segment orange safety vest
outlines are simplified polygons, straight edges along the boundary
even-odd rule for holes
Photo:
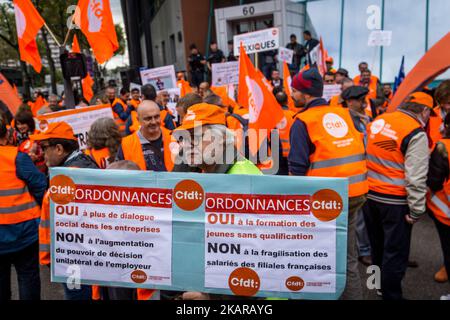
[[[17,224],[39,218],[40,214],[40,209],[34,198],[30,193],[25,182],[18,178],[16,174],[16,159],[19,151],[17,147],[9,146],[0,146],[0,175],[2,178],[2,182],[0,185],[0,225],[10,225]]]
[[[438,141],[440,141],[443,137],[442,132],[444,128],[443,127],[445,116],[445,112],[440,108],[442,107],[436,107],[434,110],[436,114],[436,116],[431,116],[429,120],[429,134],[430,138],[432,141],[433,145],[433,149]]]
[[[369,90],[368,98],[372,99],[376,99],[377,97],[377,92],[379,79],[375,76],[371,75],[371,80],[368,88]],[[361,76],[357,76],[354,80],[355,85],[360,85],[361,80]]]
[[[384,102],[383,107],[384,108],[388,108],[390,103],[390,100],[391,102],[394,95],[394,93],[391,93],[389,97],[385,99],[388,99]]]
[[[96,163],[100,169],[105,169],[108,165],[108,160],[110,157],[110,153],[108,148],[104,148],[99,150],[91,149],[86,149],[85,154],[91,157]]]
[[[131,99],[130,104],[136,109],[138,108],[141,103],[141,101],[139,100]]]
[[[330,101],[330,103],[329,103],[331,107],[343,107],[341,103],[340,104],[340,100],[341,96],[339,95],[335,96],[333,96]]]
[[[129,128],[129,131],[132,133],[134,133],[140,129],[140,123],[139,123],[137,111],[132,111],[130,117],[131,115],[131,124]]]
[[[128,107],[126,103],[121,100],[123,99],[117,98],[113,101],[112,108],[114,119],[116,123],[119,127],[119,131],[122,133],[124,133],[126,128],[126,121],[123,121],[119,116],[114,110],[114,106],[118,104],[120,104],[123,108],[125,112],[127,111]]]
[[[433,195],[430,191],[427,195],[427,205],[430,210],[434,215],[438,221],[450,227],[450,177],[447,177],[443,190],[440,191],[434,194]],[[450,139],[443,139],[438,141],[445,145],[447,152],[450,151]],[[448,159],[450,167],[450,154]]]
[[[369,186],[370,190],[378,193],[399,196],[407,196],[405,177],[405,157],[401,150],[401,146],[404,139],[414,131],[422,128],[420,123],[417,120],[401,111],[381,115],[376,121],[369,125],[368,132],[368,138],[367,155],[369,174]]]
[[[172,118],[171,122],[172,121],[175,127],[176,127],[176,123],[173,119],[173,115],[171,111],[167,109],[162,109],[160,115],[162,126],[168,130],[170,130],[169,129],[165,127],[165,120],[169,114]]]
[[[310,157],[310,166],[307,176],[324,177],[345,178],[349,178],[349,197],[355,197],[364,195],[368,193],[367,171],[366,162],[365,151],[362,134],[355,129],[349,110],[345,108],[325,106],[312,107],[296,116],[301,120],[306,126],[311,142],[315,145],[315,151]]]
[[[51,252],[50,247],[51,240],[50,219],[50,194],[48,190],[44,197],[41,212],[41,219],[39,227],[39,257],[41,265],[50,265],[51,261],[50,252]]]
[[[359,85],[361,81],[361,76],[359,75],[355,77],[354,80],[353,79],[355,85]],[[378,77],[374,76],[373,74],[371,77],[371,82],[377,84],[379,81]]]
[[[295,115],[297,114],[292,111],[288,110],[283,110],[285,117],[286,121],[286,125],[285,127],[281,129],[280,127],[279,132],[280,140],[282,147],[282,155],[285,159],[289,156],[290,148],[291,150],[290,139],[290,131],[294,122]]]
[[[129,160],[135,162],[139,166],[141,170],[147,170],[147,168],[140,141],[137,132],[127,137],[122,140],[122,147],[124,158],[125,160]],[[164,128],[161,128],[162,132],[164,155],[164,163],[168,172],[170,172],[173,170],[174,164],[170,147],[170,145],[172,142],[172,136],[170,131]]]

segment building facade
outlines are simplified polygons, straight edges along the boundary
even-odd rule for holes
[[[280,27],[282,43],[287,43],[291,33],[297,34],[300,40],[306,21],[304,3],[296,3],[289,0],[256,1],[230,0],[162,0],[152,1],[146,0],[126,1],[122,0],[122,5],[130,54],[130,66],[134,68],[163,66],[173,64],[177,70],[187,70],[187,62],[190,44],[196,44],[202,54],[208,55],[209,43],[213,40],[217,41],[220,49],[227,55],[228,51],[227,43],[235,35],[272,27]]]

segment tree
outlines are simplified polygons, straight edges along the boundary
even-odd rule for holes
[[[63,44],[66,35],[68,31],[67,21],[69,18],[69,7],[76,4],[77,0],[62,1],[40,0],[35,0],[34,3],[41,15],[60,44]],[[57,94],[57,71],[55,66],[55,62],[52,56],[52,48],[49,39],[50,35],[46,28],[43,28],[41,32],[41,36],[45,46],[45,53],[49,66],[49,70],[51,78],[51,85],[53,93]]]

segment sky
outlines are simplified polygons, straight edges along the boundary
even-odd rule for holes
[[[110,0],[111,10],[112,10],[113,18],[115,24],[121,24],[124,30],[125,33],[124,19],[123,20],[122,10],[120,2],[120,0]],[[117,56],[110,60],[107,65],[108,69],[112,69],[116,67],[121,67],[129,65],[128,50],[125,50],[125,55]]]
[[[342,62],[339,58],[341,21],[341,0],[321,0],[308,3],[307,9],[313,25],[319,36],[323,38],[324,46],[335,59],[335,67],[339,67],[340,62],[342,67],[348,69],[351,75],[355,75],[358,71],[358,65],[362,60],[367,62],[375,75],[380,76],[380,67],[381,49],[367,46],[370,32],[367,23],[371,16],[367,11],[370,6],[376,6],[381,9],[381,0],[345,0],[342,45]],[[426,0],[385,0],[384,30],[392,31],[392,45],[383,48],[383,60],[382,81],[393,82],[398,73],[403,55],[405,56],[405,66],[406,72],[410,71],[425,53],[426,49]],[[431,0],[429,10],[430,14],[429,18],[428,49],[450,31],[450,0]],[[450,77],[450,71],[440,77],[445,78]]]
[[[120,0],[110,0],[111,10],[113,15],[113,19],[115,24],[121,24],[125,32],[125,29]],[[107,64],[107,68],[109,69],[113,69],[117,67],[120,67],[127,66],[129,62],[128,57],[128,50],[126,50],[124,55],[117,56],[111,59]],[[0,3],[8,2],[8,0],[0,0]],[[59,1],[61,0],[57,0],[55,1]]]

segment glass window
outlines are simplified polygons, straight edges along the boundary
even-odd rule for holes
[[[430,48],[435,44],[450,31],[450,2],[447,0],[430,0],[429,13],[429,33],[428,44]],[[438,79],[450,79],[450,70],[438,77]]]
[[[383,48],[383,69],[382,82],[394,82],[395,78],[398,74],[403,54],[405,57],[405,70],[407,74],[417,63],[421,59],[425,52],[426,26],[426,0],[389,0],[385,2],[385,15],[384,30],[388,30],[392,31],[392,46]]]
[[[340,56],[339,58],[340,48],[341,8],[341,0],[325,0],[321,1],[307,2],[307,12],[313,28],[318,37],[318,38],[322,37],[325,49],[328,51],[329,56],[334,57],[334,67],[338,69],[340,62]]]
[[[360,74],[359,73],[358,64],[363,61],[368,63],[370,68],[374,75],[379,76],[379,71],[380,51],[379,47],[369,47],[368,44],[369,36],[372,30],[369,30],[368,26],[368,22],[373,20],[371,15],[367,13],[369,6],[378,6],[381,13],[381,0],[362,0],[358,1],[350,0],[345,0],[344,11],[343,47],[342,54],[342,67],[348,70],[352,78]]]

